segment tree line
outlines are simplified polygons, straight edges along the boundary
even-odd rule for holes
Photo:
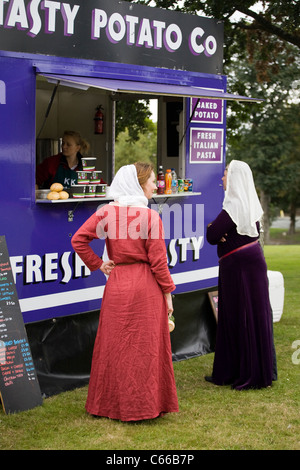
[[[264,226],[266,241],[268,241],[270,222],[274,205],[290,213],[290,234],[295,232],[296,211],[300,206],[300,77],[299,73],[300,59],[300,29],[299,25],[300,11],[300,3],[296,0],[276,0],[259,2],[251,0],[207,0],[203,2],[199,0],[172,1],[166,0],[139,0],[137,3],[215,18],[224,22],[224,57],[223,72],[227,77],[227,92],[264,99],[261,104],[244,104],[227,101],[227,137],[226,160],[238,159],[246,161],[251,166],[264,211]],[[129,140],[135,140],[129,130]],[[145,112],[145,118],[149,118]]]

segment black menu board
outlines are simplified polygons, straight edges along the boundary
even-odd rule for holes
[[[30,409],[42,404],[42,397],[33,361],[25,327],[20,307],[11,267],[9,257],[5,236],[0,236],[0,397],[5,414],[13,413]]]

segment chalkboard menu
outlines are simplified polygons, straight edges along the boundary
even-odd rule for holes
[[[0,396],[2,405],[5,413],[13,413],[30,409],[42,404],[42,397],[31,353],[20,307],[16,289],[12,273],[6,241],[4,236],[0,236]]]

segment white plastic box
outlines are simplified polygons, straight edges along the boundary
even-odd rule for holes
[[[268,269],[267,273],[269,281],[269,293],[270,301],[273,313],[273,322],[277,322],[280,321],[283,312],[284,300],[284,279],[282,273],[275,271],[269,271]]]

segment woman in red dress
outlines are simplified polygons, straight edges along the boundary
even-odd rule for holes
[[[175,289],[167,264],[167,258],[162,223],[158,214],[147,207],[148,201],[152,196],[155,188],[155,175],[150,164],[138,163],[122,167],[116,175],[109,189],[108,196],[114,198],[113,202],[98,209],[83,225],[72,238],[72,246],[91,271],[99,269],[108,277],[102,301],[99,325],[94,348],[86,409],[92,415],[103,416],[124,421],[135,421],[155,418],[168,412],[178,412],[178,403],[173,369],[168,317],[173,311],[171,292]],[[105,238],[108,260],[104,261],[95,254],[89,244],[94,238]]]

